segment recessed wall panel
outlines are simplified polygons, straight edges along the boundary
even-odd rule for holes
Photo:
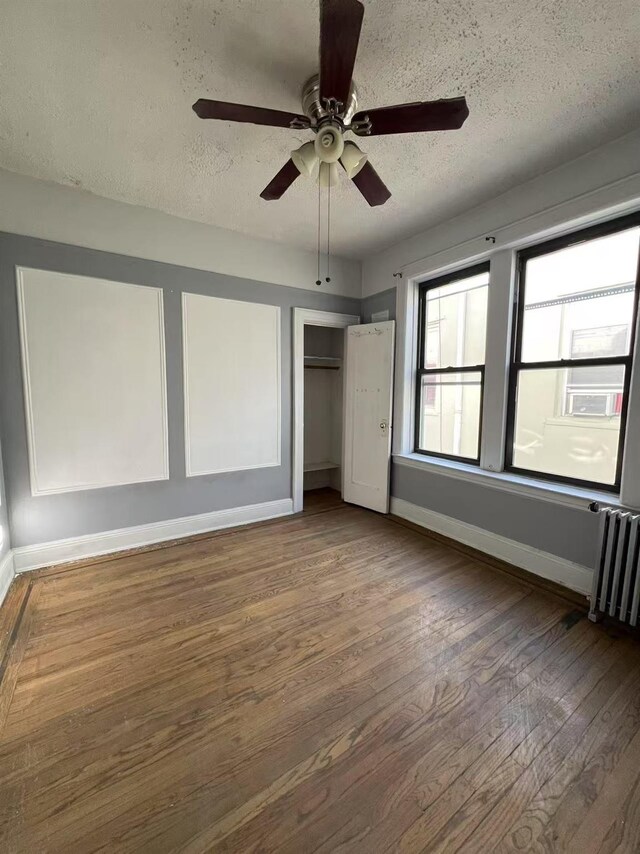
[[[281,465],[280,385],[280,308],[272,306],[183,293],[183,337],[184,359],[186,468],[187,476]]]
[[[158,289],[48,271],[18,268],[17,279],[27,433],[32,494],[38,495],[166,479],[169,475],[168,456],[164,333],[162,291]]]

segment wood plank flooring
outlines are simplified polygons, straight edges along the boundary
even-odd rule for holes
[[[594,625],[570,603],[386,518],[337,502],[324,492],[304,514],[77,568],[60,568],[19,579],[0,615],[0,852],[17,852],[277,852],[281,854],[316,852],[567,852],[640,852],[640,644],[628,634]]]

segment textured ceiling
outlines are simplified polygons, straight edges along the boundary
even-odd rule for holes
[[[0,0],[0,167],[78,187],[108,197],[307,248],[315,246],[317,193],[311,183],[300,177],[280,202],[263,202],[258,194],[287,158],[291,148],[310,137],[301,132],[198,120],[189,107],[200,96],[299,111],[299,87],[317,69],[318,5],[311,0]],[[640,3],[636,0],[367,0],[355,75],[362,107],[466,95],[472,113],[461,131],[367,139],[361,143],[394,195],[384,207],[372,210],[345,179],[332,196],[333,252],[356,258],[436,223],[640,125]]]

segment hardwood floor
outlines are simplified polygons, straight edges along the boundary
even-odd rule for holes
[[[601,852],[640,852],[640,644],[631,636],[592,624],[571,604],[390,520],[331,500],[326,494],[304,514],[87,566],[34,573],[17,581],[0,614],[0,852],[297,852]]]

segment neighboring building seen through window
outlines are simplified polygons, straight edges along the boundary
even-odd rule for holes
[[[418,349],[415,450],[420,453],[474,462],[479,462],[480,429],[484,372],[489,265],[486,264],[420,284],[419,344]]]
[[[511,382],[507,462],[512,469],[538,473],[554,479],[614,488],[619,485],[626,404],[629,386],[635,319],[640,227],[616,222],[520,252],[519,299]]]
[[[570,369],[568,373],[564,414],[579,416],[581,415],[604,416],[621,416],[624,379],[624,367],[613,365],[603,374],[600,368],[584,368],[578,371]],[[627,349],[631,328],[628,324],[572,331],[571,358],[593,358],[614,356]]]

